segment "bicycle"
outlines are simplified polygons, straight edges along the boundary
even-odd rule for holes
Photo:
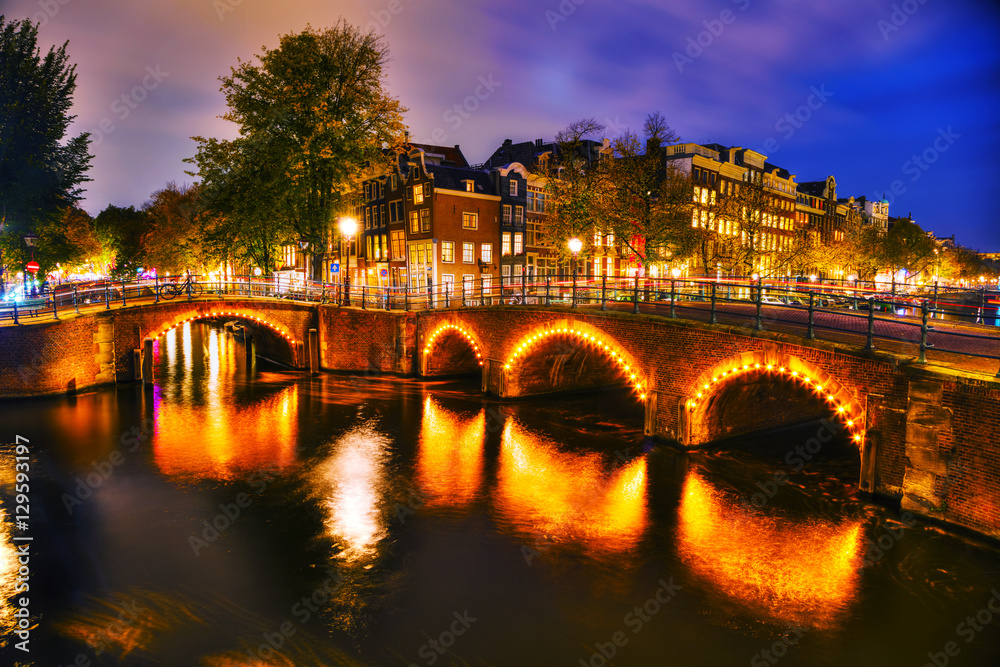
[[[166,283],[160,287],[160,299],[169,300],[186,293],[189,297],[193,298],[199,296],[203,293],[204,289],[201,284],[194,282],[190,275],[183,283]]]

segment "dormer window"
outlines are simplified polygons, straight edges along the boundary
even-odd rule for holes
[[[518,195],[518,181],[512,178],[509,183],[509,192],[510,196],[515,197]]]
[[[474,181],[472,180],[466,180],[465,182],[466,188],[466,192],[474,192]]]

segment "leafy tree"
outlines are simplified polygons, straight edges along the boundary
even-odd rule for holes
[[[930,270],[937,270],[940,277],[952,279],[962,279],[966,280],[975,279],[983,275],[993,275],[993,269],[985,263],[983,257],[976,251],[960,246],[939,250],[935,257],[936,263]]]
[[[545,185],[547,199],[546,242],[564,261],[569,255],[567,240],[576,237],[590,245],[598,224],[597,205],[601,177],[594,159],[585,149],[588,137],[599,136],[605,127],[590,117],[572,122],[556,135],[556,155],[540,163],[535,174]]]
[[[120,278],[134,278],[136,269],[142,267],[144,243],[150,228],[148,216],[143,210],[135,210],[134,206],[124,207],[110,205],[99,213],[94,222],[95,231],[104,244],[113,249],[114,257],[109,265],[94,268]]]
[[[21,238],[30,232],[41,237],[36,258],[45,273],[67,257],[65,238],[59,235],[59,222],[68,207],[81,198],[81,183],[91,180],[85,175],[92,157],[89,153],[89,133],[84,133],[64,141],[67,128],[74,119],[69,113],[76,84],[75,66],[69,64],[65,43],[60,48],[52,48],[43,56],[37,44],[37,26],[28,20],[9,22],[0,14],[0,203],[3,207],[7,230],[0,241],[5,262],[25,262],[30,254]]]
[[[164,189],[157,191],[143,209],[147,216],[148,230],[144,237],[141,259],[147,267],[154,267],[162,274],[177,274],[204,265],[207,259],[202,244],[202,212],[198,188],[191,186],[178,186],[171,181]]]
[[[909,275],[917,275],[935,264],[935,243],[920,227],[909,218],[901,218],[894,222],[887,233],[883,243],[884,265],[892,268],[894,274],[901,269],[906,270]]]
[[[311,27],[301,32],[282,36],[277,49],[264,49],[255,63],[242,61],[221,79],[229,110],[223,117],[239,125],[240,136],[237,150],[257,153],[274,166],[280,179],[274,184],[283,201],[273,213],[281,215],[290,232],[321,250],[316,257],[321,267],[325,262],[325,253],[334,215],[348,208],[350,197],[367,173],[385,171],[394,152],[382,149],[402,146],[404,108],[383,89],[388,49],[374,31],[365,33],[343,20],[333,27],[319,32]],[[212,149],[206,140],[199,138],[199,152]],[[246,169],[230,172],[233,176],[247,175]]]
[[[611,233],[646,270],[651,265],[689,256],[697,250],[700,239],[692,225],[693,189],[689,175],[664,160],[663,148],[680,140],[659,112],[648,115],[644,124],[644,141],[628,130],[611,142],[614,159],[602,161],[600,170],[602,187],[598,203],[601,232]]]

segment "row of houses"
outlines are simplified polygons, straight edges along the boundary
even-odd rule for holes
[[[542,180],[535,175],[546,160],[559,160],[559,144],[541,141],[515,143],[508,139],[482,164],[470,165],[458,145],[450,147],[408,143],[392,170],[363,184],[362,202],[354,213],[359,227],[354,237],[328,249],[334,259],[325,269],[324,280],[381,287],[446,287],[452,292],[483,283],[487,289],[496,280],[538,279],[572,271],[564,253],[556,252],[551,243],[564,243],[565,239],[546,239],[547,193]],[[753,178],[764,185],[776,201],[762,246],[776,253],[791,243],[798,230],[807,229],[823,244],[842,240],[846,223],[863,219],[884,229],[889,225],[888,202],[857,198],[838,198],[834,176],[815,182],[796,182],[795,175],[766,161],[766,156],[747,148],[689,143],[662,147],[663,157],[690,176],[694,184],[694,210],[692,224],[713,228],[716,223],[709,212],[715,199]],[[574,268],[592,276],[627,277],[643,271],[640,262],[611,237],[596,235]],[[679,266],[685,276],[714,275],[716,267],[700,265],[696,256]],[[608,152],[608,142],[583,141],[580,150],[593,160]],[[288,248],[285,269],[306,266],[296,248]],[[668,266],[649,266],[650,277],[667,275]],[[736,233],[722,227],[733,223],[719,220],[719,233]]]

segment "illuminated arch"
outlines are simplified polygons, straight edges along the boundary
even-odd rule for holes
[[[199,320],[222,317],[229,317],[247,320],[266,327],[288,342],[293,347],[300,343],[287,328],[273,323],[256,315],[241,311],[225,310],[214,310],[210,312],[176,317],[171,323],[163,325],[152,337],[157,338],[188,322]]]
[[[533,346],[557,336],[563,336],[578,340],[591,347],[617,366],[620,373],[624,375],[640,400],[645,401],[649,392],[649,383],[640,371],[637,361],[612,338],[602,331],[579,322],[564,322],[549,325],[536,329],[524,336],[516,342],[511,353],[505,361],[504,369],[509,370],[515,367],[519,360],[523,360]]]
[[[428,358],[433,350],[435,341],[442,335],[450,332],[454,332],[461,336],[468,342],[476,356],[477,361],[480,366],[484,365],[481,347],[472,331],[463,325],[454,323],[446,323],[438,326],[426,339],[423,351],[425,358]]]
[[[800,386],[808,389],[819,399],[828,405],[835,418],[839,419],[848,430],[852,440],[859,446],[863,444],[865,432],[865,414],[864,407],[854,394],[845,387],[834,377],[809,362],[793,356],[769,354],[765,352],[749,352],[717,364],[700,376],[684,402],[684,409],[693,425],[703,417],[710,396],[714,394],[731,379],[737,376],[766,375],[793,381]]]

